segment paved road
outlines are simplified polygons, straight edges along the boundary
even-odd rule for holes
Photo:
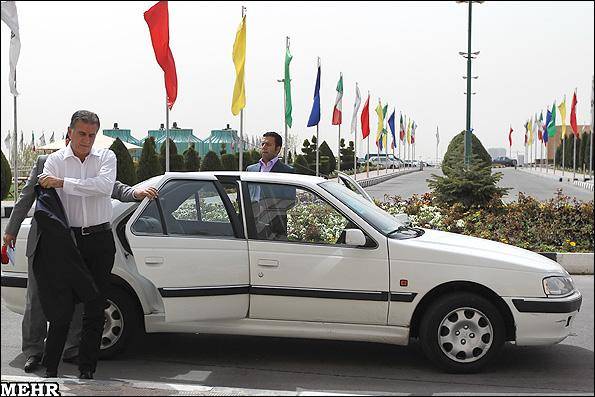
[[[519,191],[543,201],[551,198],[555,195],[557,188],[562,188],[562,193],[583,201],[590,200],[594,198],[593,192],[574,185],[568,182],[562,182],[549,178],[528,174],[522,171],[511,168],[503,168],[497,170],[503,174],[503,178],[499,181],[499,186],[512,188],[505,197],[505,201],[516,201]],[[422,171],[395,178],[377,185],[371,186],[365,189],[373,197],[382,200],[385,194],[394,195],[399,195],[404,198],[410,197],[414,194],[422,194],[430,191],[426,180],[434,174],[443,175],[440,169],[436,168],[427,168]]]
[[[584,296],[583,306],[575,324],[576,336],[571,336],[560,344],[546,347],[518,347],[507,344],[494,364],[481,374],[453,376],[439,372],[424,358],[418,345],[405,347],[370,343],[255,337],[180,334],[150,334],[138,339],[124,354],[115,359],[100,362],[96,379],[198,384],[205,385],[280,390],[316,390],[368,394],[418,394],[427,395],[435,393],[534,393],[543,394],[594,393],[594,337],[593,333],[594,293],[593,276],[576,276],[575,281]],[[20,323],[23,316],[12,313],[2,305],[1,314],[2,327],[1,342],[2,346],[1,375],[25,375],[21,368],[26,358],[20,353]],[[77,376],[75,365],[62,364],[60,370],[65,378]]]

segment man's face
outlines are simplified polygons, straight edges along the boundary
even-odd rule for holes
[[[267,137],[262,137],[261,144],[261,148],[260,150],[263,161],[268,162],[277,157],[281,149],[281,146],[275,147],[275,137],[265,136]]]
[[[74,127],[69,129],[68,135],[70,139],[70,145],[74,154],[78,156],[87,156],[91,150],[99,127],[95,124],[86,123],[82,121],[77,121]]]

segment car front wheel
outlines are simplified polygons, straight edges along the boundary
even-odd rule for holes
[[[446,371],[454,373],[471,373],[479,371],[492,360],[501,348],[504,342],[505,332],[504,323],[498,309],[486,299],[473,293],[460,292],[447,295],[440,298],[431,305],[425,314],[420,325],[420,336],[421,346],[427,358]]]
[[[101,343],[100,354],[100,358],[109,358],[123,351],[131,339],[141,328],[141,318],[135,302],[128,292],[116,287],[112,287],[107,294],[107,301],[109,305],[105,310],[105,320]]]

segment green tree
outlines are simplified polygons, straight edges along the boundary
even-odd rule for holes
[[[294,167],[296,173],[307,175],[315,175],[315,171],[311,170],[305,156],[300,154],[295,157],[295,161],[293,163],[293,169]]]
[[[221,156],[227,153],[226,146],[228,145],[225,143],[221,143],[221,147],[220,154]]]
[[[337,165],[337,161],[333,153],[330,148],[326,142],[327,141],[323,141],[320,145],[319,150],[321,159],[323,155],[324,156],[328,157],[328,172],[324,172],[325,175],[328,175],[335,170],[336,170]],[[322,172],[322,158],[321,161],[321,165],[320,172]]]
[[[212,151],[209,151],[205,156],[201,164],[201,171],[219,171],[222,169],[222,165],[220,160],[216,153]]]
[[[239,158],[234,154],[222,154],[221,157],[221,162],[222,170],[236,171],[239,167]]]
[[[185,171],[184,163],[184,159],[182,155],[178,154],[176,145],[172,139],[168,137],[169,143],[169,153],[170,167],[170,171],[174,172],[179,171]],[[159,160],[162,168],[164,170],[166,169],[165,165],[166,159],[166,144],[165,140],[161,145],[160,150]]]
[[[144,142],[142,151],[137,170],[137,182],[141,182],[150,178],[154,176],[159,175],[163,173],[163,171],[156,152],[156,146],[154,137],[148,137]]]
[[[252,149],[250,152],[251,164],[255,164],[258,163],[261,158],[261,156],[260,151],[256,149]]]
[[[123,142],[117,137],[110,147],[110,150],[112,150],[116,156],[117,160],[117,174],[116,179],[123,183],[131,186],[136,184],[137,178],[132,158],[130,155]]]
[[[345,142],[342,137],[340,144],[341,150],[340,148],[341,156],[341,163],[340,170],[350,170],[354,168],[354,161],[355,149],[353,141],[349,141],[349,146],[345,148]]]
[[[445,176],[440,176],[433,174],[431,178],[427,179],[428,185],[432,190],[434,196],[437,202],[452,205],[459,203],[465,208],[478,207],[485,207],[491,203],[496,203],[501,204],[501,199],[509,189],[497,187],[497,184],[502,177],[503,173],[497,172],[492,174],[491,167],[486,167],[484,161],[477,154],[472,157],[469,167],[465,167],[463,153],[461,152],[458,161],[453,161],[454,166],[452,168],[443,164],[442,169]]]
[[[2,151],[0,151],[1,158],[0,159],[0,164],[1,168],[0,173],[0,200],[4,200],[8,195],[10,191],[10,188],[12,184],[12,175],[9,162],[7,160]]]
[[[458,164],[463,162],[464,156],[464,130],[459,134],[455,135],[451,141],[444,156],[442,164],[442,171],[446,174],[451,170],[455,170],[457,165]],[[472,134],[472,157],[477,155],[477,160],[481,166],[491,168],[492,161],[491,157],[475,134]]]
[[[187,171],[200,171],[200,158],[197,151],[195,149],[195,144],[191,143],[190,147],[184,151],[183,155],[184,157],[184,166]]]
[[[334,170],[330,168],[330,164],[329,157],[321,154],[319,157],[319,172],[321,176],[328,176]]]
[[[309,140],[305,139],[302,146],[301,151],[303,155],[305,160],[310,163],[310,162],[314,161],[315,154],[314,156],[313,151]]]

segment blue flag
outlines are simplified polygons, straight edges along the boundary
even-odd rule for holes
[[[546,121],[546,126],[550,124],[552,118],[552,114],[550,110],[547,110]],[[545,128],[543,134],[542,138],[545,145],[546,143],[546,146],[549,139],[548,134],[548,133],[546,129]]]
[[[394,109],[391,115],[388,120],[388,124],[390,128],[392,137],[392,147],[395,148],[396,148],[396,144],[395,125],[395,111]]]
[[[318,67],[317,76],[314,94],[314,100],[311,112],[309,118],[308,122],[307,127],[318,125],[320,120],[320,87],[321,67],[319,63]]]

